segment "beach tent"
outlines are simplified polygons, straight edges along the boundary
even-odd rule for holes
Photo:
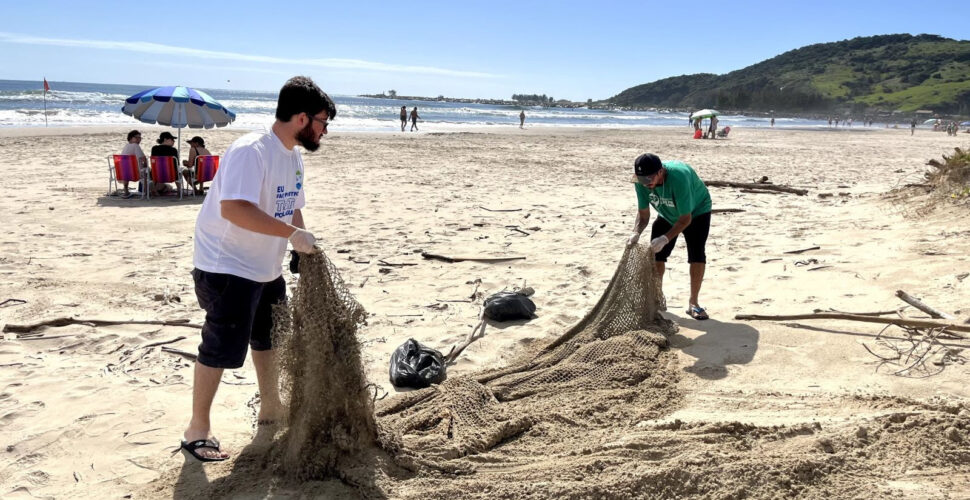
[[[126,99],[122,112],[145,123],[167,125],[178,129],[178,147],[181,152],[180,132],[183,127],[209,129],[215,127],[223,127],[234,121],[236,115],[210,96],[204,92],[183,86],[169,86],[145,90]]]
[[[935,124],[938,120],[934,118],[933,118],[926,120],[922,123],[925,125],[931,124]]]
[[[690,118],[692,121],[697,118],[705,119],[720,115],[718,111],[711,109],[703,109],[691,113]]]

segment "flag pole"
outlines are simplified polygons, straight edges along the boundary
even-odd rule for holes
[[[49,126],[48,125],[47,107],[46,104],[46,96],[48,89],[48,85],[46,79],[46,77],[44,77],[44,109],[45,123],[45,127]]]

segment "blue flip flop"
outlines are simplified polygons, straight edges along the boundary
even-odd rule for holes
[[[703,308],[698,305],[690,306],[690,308],[685,312],[693,318],[697,320],[704,320],[709,319],[709,317],[704,308]]]

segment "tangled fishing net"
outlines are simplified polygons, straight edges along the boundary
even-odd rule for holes
[[[470,472],[475,466],[457,459],[489,450],[545,423],[580,422],[584,425],[627,426],[670,410],[679,400],[674,372],[665,367],[672,359],[666,351],[666,336],[677,328],[657,312],[663,303],[650,251],[638,244],[626,250],[610,283],[593,309],[577,324],[541,349],[521,354],[519,361],[505,368],[450,379],[440,385],[396,396],[374,408],[373,396],[364,377],[356,332],[366,315],[324,254],[301,258],[299,285],[289,306],[290,315],[278,322],[283,392],[289,411],[288,427],[275,446],[284,469],[302,478],[345,477],[347,465],[358,464],[368,448],[378,447],[394,455],[396,463],[412,470],[426,468],[451,472]]]

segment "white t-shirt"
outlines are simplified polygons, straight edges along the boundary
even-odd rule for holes
[[[278,137],[272,131],[264,133],[250,133],[238,139],[227,149],[198,216],[195,233],[194,266],[202,271],[229,274],[264,283],[274,280],[282,274],[282,263],[288,239],[254,232],[233,224],[221,216],[221,202],[225,200],[245,200],[255,205],[267,214],[287,223],[291,223],[294,211],[305,206],[303,163],[298,149],[286,149]]]
[[[139,163],[142,167],[146,167],[145,160],[146,158],[139,144],[135,143],[127,143],[123,149],[120,155],[135,155],[138,159]]]

